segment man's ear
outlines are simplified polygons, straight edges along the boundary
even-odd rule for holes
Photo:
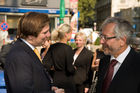
[[[34,39],[33,38],[33,36],[29,35],[27,38],[30,40]]]
[[[31,35],[30,34],[27,38],[27,39],[32,41],[33,39],[34,41],[35,37]]]
[[[120,39],[120,45],[123,46],[125,45],[127,41],[126,37],[124,37]]]

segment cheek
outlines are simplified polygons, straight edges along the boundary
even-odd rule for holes
[[[81,46],[83,44],[80,42],[78,42],[77,45]]]
[[[49,36],[51,35],[49,31],[46,36],[47,37],[51,37]]]
[[[46,38],[46,36],[44,35],[42,35],[37,39],[41,42],[45,42]]]
[[[108,48],[110,52],[115,52],[113,51],[117,52],[119,50],[120,46],[120,44],[113,42],[112,44],[108,44]]]
[[[75,41],[76,45],[78,45],[78,43],[79,42]]]
[[[43,34],[39,37],[43,39],[44,39],[48,37],[50,35],[48,34]]]

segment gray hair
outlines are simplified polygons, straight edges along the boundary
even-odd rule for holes
[[[65,34],[66,33],[70,33],[72,30],[71,26],[68,24],[62,24],[57,28],[59,29],[54,29],[56,30],[52,31],[51,35],[51,39],[55,41],[58,40],[58,41],[64,38]]]
[[[125,42],[128,44],[132,43],[130,41],[133,34],[134,30],[131,24],[127,21],[123,19],[116,17],[109,17],[111,18],[107,18],[103,23],[101,27],[101,31],[107,24],[111,23],[115,23],[116,24],[114,28],[114,33],[116,37],[120,39],[121,38],[126,37],[127,41]]]

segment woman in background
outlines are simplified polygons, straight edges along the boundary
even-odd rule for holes
[[[73,56],[74,54],[72,49],[68,44],[67,46],[67,41],[69,41],[71,37],[72,31],[72,29],[70,25],[66,24],[63,24],[59,26],[58,29],[54,30],[51,34],[51,39],[57,42],[53,44],[51,44],[49,49],[43,60],[44,64],[44,65],[48,71],[49,70],[54,69],[53,77],[52,75],[53,81],[55,86],[63,88],[65,91],[65,93],[76,93],[75,90],[75,84],[73,78],[73,77],[75,70],[74,66],[72,64],[73,60]]]
[[[91,65],[93,57],[93,53],[85,47],[87,39],[86,35],[84,33],[80,32],[78,32],[77,34],[76,32],[75,38],[75,42],[77,47],[78,48],[74,49],[75,54],[74,55],[74,60],[73,64],[76,68],[76,72],[74,76],[74,80],[76,84],[76,90],[77,92],[75,93],[88,93],[89,87],[92,82],[92,74],[93,74],[91,70]]]
[[[42,44],[42,48],[40,52],[41,58],[43,59],[47,52],[50,46],[51,42],[50,37],[48,38],[47,39],[43,45]]]

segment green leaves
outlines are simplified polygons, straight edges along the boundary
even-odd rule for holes
[[[93,22],[95,18],[94,16],[95,12],[94,10],[96,2],[96,0],[79,0],[78,3],[78,11],[80,12],[80,16],[79,20],[81,25],[83,26],[81,27],[85,27],[87,23],[92,21]]]

